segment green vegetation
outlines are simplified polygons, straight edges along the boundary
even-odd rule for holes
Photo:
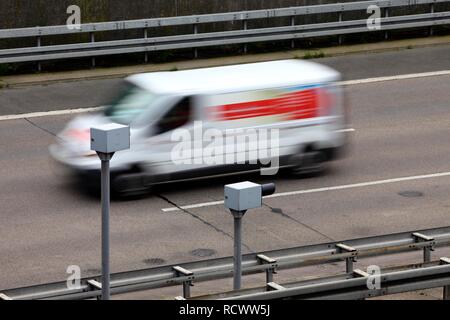
[[[163,63],[168,62],[175,57],[175,53],[170,51],[166,51],[158,51],[155,55],[151,57],[151,61],[154,63]]]
[[[17,69],[16,65],[10,64],[0,64],[0,75],[6,75],[13,74]]]
[[[309,52],[309,51],[304,54],[303,59],[312,59],[321,58],[325,57],[325,53],[323,51],[319,51]]]

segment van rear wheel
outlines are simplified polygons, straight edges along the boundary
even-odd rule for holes
[[[111,184],[112,191],[115,196],[121,199],[134,198],[143,196],[149,193],[152,188],[146,184],[145,177],[142,173],[129,173],[127,174],[120,174],[113,178]]]
[[[290,169],[290,174],[295,177],[300,177],[313,176],[321,174],[325,170],[326,164],[325,166],[326,157],[325,153],[320,151],[311,150],[295,155],[290,159],[291,165]]]

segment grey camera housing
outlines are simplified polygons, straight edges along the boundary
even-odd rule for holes
[[[91,150],[103,153],[113,153],[118,151],[125,150],[130,148],[130,127],[124,125],[111,123],[94,127],[92,127],[90,131],[91,135]]]
[[[232,210],[239,211],[244,211],[250,209],[261,207],[262,203],[262,190],[261,185],[247,181],[245,182],[237,183],[233,184],[225,185],[224,191],[225,197],[225,207]]]

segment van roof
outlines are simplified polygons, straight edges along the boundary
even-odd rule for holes
[[[280,60],[282,61],[263,62],[219,67],[170,72],[160,72],[139,74],[128,77],[128,80],[139,86],[156,93],[161,94],[199,94],[232,92],[259,89],[300,85],[322,83],[337,81],[340,79],[340,74],[336,71],[326,66],[311,62],[302,60]]]

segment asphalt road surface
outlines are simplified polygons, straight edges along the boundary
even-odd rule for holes
[[[10,88],[0,90],[0,115],[18,114],[45,111],[99,106],[107,102],[116,85],[120,85],[121,79],[104,79],[100,80],[88,80],[73,82],[66,82]],[[340,56],[315,59],[313,61],[328,65],[343,73],[344,80],[349,80],[365,78],[445,70],[450,68],[450,44],[428,47],[390,51],[373,54],[352,54],[344,57]]]
[[[450,156],[450,75],[352,85],[347,88],[352,109],[351,148],[347,157],[332,163],[325,175],[306,179],[295,179],[285,175],[274,177],[255,176],[226,178],[193,183],[184,183],[157,188],[152,195],[134,201],[113,201],[111,209],[111,264],[113,273],[165,264],[232,255],[233,245],[233,228],[231,216],[222,205],[209,205],[208,202],[223,200],[223,184],[249,179],[255,182],[276,182],[277,192],[306,191],[302,193],[265,199],[263,208],[249,211],[244,218],[244,252],[259,251],[448,225],[450,220]],[[55,139],[55,135],[72,116],[49,116],[0,122],[0,266],[0,290],[8,288],[67,279],[66,268],[70,265],[80,265],[83,277],[100,273],[100,199],[88,196],[74,187],[50,161],[48,147]],[[366,59],[378,59],[379,55],[361,55],[328,59],[322,62],[342,66]],[[437,69],[431,49],[427,60],[431,61],[429,70],[422,64],[420,72],[449,69],[449,61]],[[422,53],[418,49],[389,54],[400,62],[402,54]],[[205,205],[183,210],[162,210],[193,204]],[[370,74],[370,68],[358,74],[358,78],[377,76],[382,74]],[[348,186],[342,189],[318,190],[314,189],[337,186]],[[383,75],[395,75],[398,70],[394,67]],[[395,179],[403,177],[411,177],[403,182]],[[413,66],[403,71],[416,72]],[[450,47],[445,47],[449,57]]]

